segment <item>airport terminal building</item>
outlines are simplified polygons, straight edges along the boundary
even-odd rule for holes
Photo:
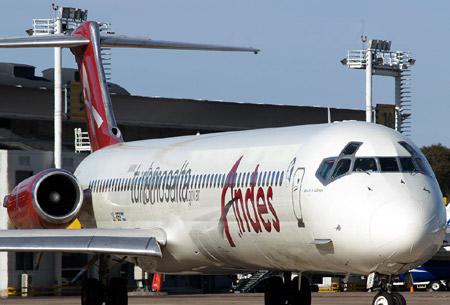
[[[365,120],[365,111],[359,110],[319,107],[278,105],[282,100],[267,104],[134,96],[118,85],[110,84],[113,105],[118,123],[126,141],[249,129],[323,123],[346,120]],[[23,180],[42,170],[53,166],[53,69],[43,70],[43,76],[36,76],[34,66],[10,63],[0,63],[0,176],[0,193],[1,199]],[[0,253],[0,290],[5,292],[8,286],[20,290],[22,273],[31,275],[31,286],[36,292],[50,293],[73,278],[87,262],[87,256],[75,254]],[[72,172],[90,151],[75,150],[75,130],[86,130],[83,105],[80,101],[80,89],[78,73],[73,69],[63,69],[63,80],[65,103],[65,118],[63,122],[63,167]],[[231,279],[209,276],[176,277],[172,276],[166,278],[165,284],[166,290],[205,292],[229,289]],[[128,273],[129,285],[141,285],[145,275],[134,270],[133,266],[126,266],[123,271]],[[0,216],[2,228],[8,227],[6,209],[1,209]]]

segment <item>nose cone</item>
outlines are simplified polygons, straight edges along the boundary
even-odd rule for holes
[[[391,265],[421,263],[432,257],[438,250],[442,244],[445,233],[445,209],[442,204],[434,202],[420,202],[413,200],[388,202],[380,207],[373,216],[370,226],[370,230],[371,242],[377,255],[381,258],[385,259],[384,264]]]

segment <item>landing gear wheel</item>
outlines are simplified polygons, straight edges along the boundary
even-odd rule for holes
[[[82,287],[81,298],[81,305],[101,305],[103,302],[103,287],[99,280],[94,278],[89,278],[83,283]]]
[[[436,292],[441,290],[441,283],[438,281],[432,281],[428,286],[428,290],[431,291],[432,291]]]
[[[289,293],[288,300],[288,304],[293,305],[311,305],[311,289],[309,281],[306,277],[302,276],[301,283],[301,289],[299,292],[298,287],[298,280],[299,280],[298,276],[292,280]]]
[[[397,305],[406,305],[406,301],[402,294],[401,294],[397,292],[392,292],[391,295],[394,300],[394,304]]]
[[[117,277],[111,279],[108,286],[106,301],[106,305],[128,305],[128,297],[127,284],[125,279]]]
[[[386,292],[381,292],[376,295],[373,300],[372,305],[397,305],[394,300],[393,296],[390,294]]]
[[[267,281],[265,290],[264,295],[264,304],[267,305],[280,305],[284,304],[283,291],[283,283],[281,278],[276,276],[272,277],[270,277]]]

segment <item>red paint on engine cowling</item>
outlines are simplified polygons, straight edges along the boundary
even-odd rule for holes
[[[14,226],[20,229],[58,228],[64,228],[68,226],[71,221],[63,223],[52,223],[44,219],[37,211],[33,203],[33,189],[39,179],[55,169],[48,169],[40,172],[33,176],[28,178],[17,185],[10,194],[6,196],[4,206],[6,206],[10,220]]]

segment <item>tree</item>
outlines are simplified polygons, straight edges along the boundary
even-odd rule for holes
[[[434,144],[430,146],[425,146],[421,148],[422,151],[428,160],[435,174],[440,187],[443,194],[449,196],[450,194],[450,148],[446,147],[439,143],[440,144]]]

